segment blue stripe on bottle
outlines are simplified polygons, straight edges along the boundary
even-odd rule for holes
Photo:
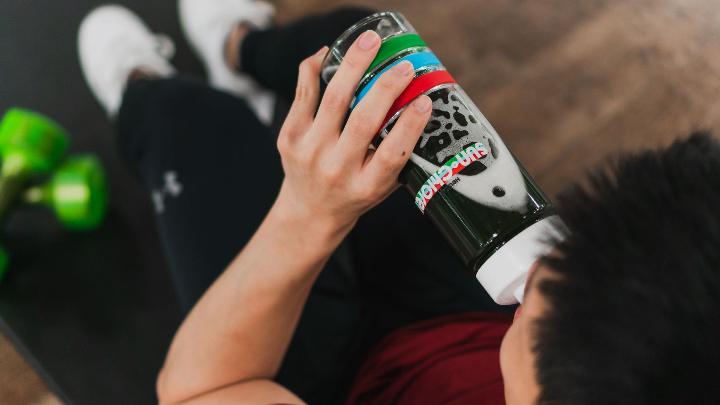
[[[361,90],[353,102],[352,107],[353,108],[362,100],[378,79],[383,74],[394,66],[406,60],[412,63],[415,71],[423,68],[439,66],[441,61],[430,51],[421,52],[409,54],[395,61],[373,77]]]

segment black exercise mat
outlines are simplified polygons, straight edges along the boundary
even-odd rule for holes
[[[163,258],[148,199],[115,150],[112,127],[82,80],[76,53],[76,30],[83,16],[101,2],[82,0],[5,0],[0,3],[0,113],[13,105],[29,108],[52,117],[69,131],[72,139],[71,152],[91,152],[100,156],[108,173],[111,202],[107,221],[99,231],[82,234],[68,233],[59,228],[51,214],[39,209],[16,209],[6,225],[2,242],[10,253],[12,262],[7,277],[0,285],[0,325],[22,353],[64,401],[80,404],[137,404],[154,402],[154,380],[173,332],[181,318]],[[175,39],[178,51],[173,63],[184,73],[199,74],[202,70],[181,38],[175,1],[120,1],[142,16],[153,30],[166,33]]]

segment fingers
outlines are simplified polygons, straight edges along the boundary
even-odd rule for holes
[[[300,64],[299,69],[295,97],[283,126],[284,133],[280,135],[293,136],[289,133],[304,133],[307,128],[312,124],[318,104],[320,89],[320,85],[319,81],[321,64],[324,57],[327,52],[327,48],[325,45],[313,55],[307,58]]]
[[[367,175],[377,181],[386,181],[389,177],[394,181],[408,160],[430,117],[432,103],[428,96],[422,95],[405,108],[392,130],[382,141],[365,168]]]
[[[395,66],[381,76],[370,90],[367,95],[353,110],[349,118],[338,143],[338,149],[340,153],[347,155],[350,161],[361,165],[366,154],[369,145],[381,126],[393,102],[402,92],[413,78],[414,68],[410,62],[405,61]]]
[[[323,133],[338,135],[355,90],[362,77],[374,58],[381,42],[378,34],[373,31],[366,31],[355,41],[346,54],[336,73],[329,83],[319,107],[315,123],[318,130]]]

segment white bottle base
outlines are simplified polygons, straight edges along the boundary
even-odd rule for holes
[[[557,216],[551,216],[538,221],[518,234],[503,245],[487,260],[482,264],[476,273],[476,277],[496,303],[503,305],[510,305],[522,302],[527,273],[538,258],[550,252],[553,247],[543,242],[548,236],[561,237],[553,222],[560,220]]]

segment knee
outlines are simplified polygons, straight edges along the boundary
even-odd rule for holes
[[[151,114],[181,116],[185,113],[194,109],[199,101],[200,96],[206,91],[206,86],[203,84],[194,80],[179,77],[146,80],[139,89],[138,94],[134,94],[134,99],[143,106],[145,111]]]
[[[177,77],[137,81],[139,82],[129,84],[117,122],[119,133],[147,132],[153,130],[175,138],[179,134],[188,134],[202,130],[210,122],[230,128],[251,123],[260,125],[246,101],[229,93],[217,90],[200,81],[189,78]]]
[[[140,128],[145,128],[151,123],[159,122],[174,123],[181,120],[197,107],[198,95],[202,93],[202,84],[189,79],[177,78],[162,78],[160,79],[143,79],[135,81],[129,83],[124,93],[121,107],[117,119],[117,125],[119,134],[136,132]]]

